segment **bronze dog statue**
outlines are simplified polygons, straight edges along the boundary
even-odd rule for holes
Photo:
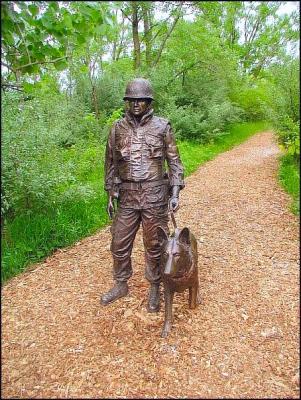
[[[174,292],[182,292],[188,288],[189,290],[189,308],[194,309],[199,302],[198,258],[197,247],[197,242],[194,236],[187,227],[181,229],[176,229],[173,235],[169,237],[165,231],[160,226],[157,230],[159,240],[161,244],[161,257],[160,261],[161,275],[164,287],[165,309],[165,319],[161,337],[167,337],[172,327],[172,308]]]

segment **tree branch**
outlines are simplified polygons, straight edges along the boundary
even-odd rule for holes
[[[170,14],[167,18],[160,23],[157,23],[151,26],[150,29],[151,30],[156,26],[160,24],[161,24],[161,28],[159,28],[155,35],[154,35],[152,40],[154,41],[160,32],[162,31],[163,25],[165,23],[169,20],[170,16]]]
[[[11,71],[14,72],[14,70],[11,66],[6,63],[2,61],[1,60],[1,64],[7,68]]]
[[[26,41],[25,40],[21,29],[18,23],[16,24],[17,26],[19,31],[25,46],[26,52],[28,57],[29,63],[32,63],[29,51],[27,45]]]
[[[207,66],[208,67],[212,66],[201,60],[199,60],[193,63],[188,66],[185,67],[173,76],[167,83],[165,87],[169,86],[175,79],[184,73],[192,69],[196,66],[200,64],[203,64]]]
[[[30,63],[20,66],[16,68],[16,71],[20,71],[20,70],[29,66],[41,64],[50,64],[69,58],[66,56],[62,57],[61,57],[54,60],[46,61],[38,61]]]
[[[258,16],[258,19],[257,19],[255,24],[254,25],[251,33],[248,39],[248,43],[252,43],[256,36],[257,32],[259,28],[260,20]]]
[[[123,9],[121,9],[121,11],[125,18],[128,19],[132,24],[132,19],[127,15]]]
[[[1,87],[4,91],[6,87],[7,88],[15,90],[22,92],[23,92],[22,85],[15,83],[1,83]]]
[[[160,48],[159,48],[157,56],[152,66],[153,67],[155,67],[158,63],[164,48],[167,41],[175,27],[181,15],[180,10],[182,6],[182,3],[178,8],[178,13],[173,22],[171,26],[161,44]]]

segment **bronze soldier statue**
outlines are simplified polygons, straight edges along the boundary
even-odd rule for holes
[[[135,237],[141,222],[143,230],[143,239],[145,250],[145,277],[150,283],[150,288],[147,307],[149,312],[158,312],[160,305],[160,284],[161,280],[159,267],[160,257],[160,246],[157,234],[157,227],[161,227],[168,233],[168,207],[175,212],[179,207],[179,192],[184,186],[183,168],[169,121],[153,115],[152,101],[154,96],[149,80],[137,78],[128,83],[124,98],[126,105],[125,117],[117,121],[112,127],[107,141],[105,165],[105,189],[108,193],[108,201],[107,212],[112,220],[116,209],[115,202],[117,198],[117,211],[112,224],[111,231],[112,235],[111,250],[113,258],[113,277],[116,283],[109,291],[101,296],[101,304],[106,305],[128,294],[128,286],[127,282],[132,275],[131,254]],[[166,172],[165,160],[168,168]]]

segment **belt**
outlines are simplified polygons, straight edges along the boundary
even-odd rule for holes
[[[130,182],[122,182],[120,186],[121,189],[140,190],[139,189],[149,188],[159,186],[166,184],[167,185],[169,181],[167,180],[169,179],[161,179],[163,180],[150,181]]]

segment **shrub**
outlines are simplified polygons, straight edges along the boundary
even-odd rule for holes
[[[168,103],[162,112],[164,116],[170,120],[177,137],[184,140],[196,140],[202,143],[206,143],[210,142],[219,135],[223,133],[227,126],[231,123],[237,122],[240,120],[242,112],[240,108],[234,105],[228,100],[221,103],[209,103],[205,110],[195,109],[192,105],[182,106],[177,106],[174,100]]]
[[[284,146],[286,150],[292,149],[294,155],[300,154],[300,140],[299,136],[300,128],[300,121],[294,122],[291,117],[287,115],[278,120],[277,132],[280,143]]]
[[[26,102],[18,95],[7,94],[2,97],[3,112],[2,151],[2,193],[3,197],[2,208],[3,217],[8,213],[13,215],[22,210],[29,212],[34,208],[42,208],[50,206],[56,198],[59,185],[73,180],[71,163],[63,163],[62,154],[57,145],[59,138],[59,130],[49,130],[49,121],[45,121],[45,113],[37,98]],[[53,111],[51,104],[49,110]]]
[[[81,158],[66,158],[67,150],[75,147],[89,150],[89,146],[95,147],[100,145],[99,135],[100,131],[100,123],[95,117],[93,113],[86,113],[84,107],[78,103],[78,99],[67,101],[65,95],[59,93],[45,94],[39,96],[33,95],[30,100],[24,100],[23,96],[19,94],[5,93],[2,97],[3,121],[2,142],[2,218],[11,217],[21,212],[29,213],[33,211],[42,210],[46,207],[52,207],[61,200],[62,191],[69,186],[76,185],[78,178],[78,171],[84,168],[79,166]],[[89,161],[81,161],[89,172],[94,161],[90,157]],[[81,191],[82,197],[91,196],[90,191]]]

